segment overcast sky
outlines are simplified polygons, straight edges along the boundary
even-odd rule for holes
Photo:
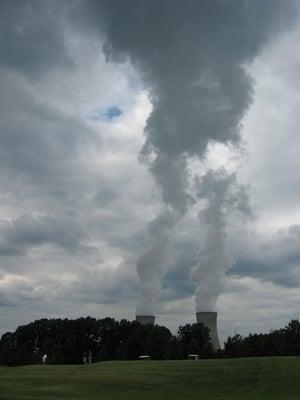
[[[1,0],[0,8],[0,333],[39,318],[92,316],[134,319],[140,284],[135,265],[147,247],[147,225],[159,215],[164,204],[178,210],[184,196],[165,171],[172,165],[176,170],[178,158],[188,156],[189,177],[202,176],[208,168],[234,172],[240,185],[247,189],[252,217],[240,219],[234,212],[226,218],[226,246],[235,262],[226,272],[225,285],[217,301],[221,340],[237,331],[243,333],[267,331],[281,327],[292,318],[299,318],[300,286],[300,137],[298,133],[300,124],[300,26],[292,2],[278,0],[262,5],[258,13],[251,16],[251,23],[245,30],[241,15],[253,12],[247,1],[166,1],[162,11],[159,1],[125,1],[67,1],[26,1]],[[195,291],[197,284],[190,279],[190,271],[203,236],[203,227],[198,217],[201,200],[190,203],[176,223],[170,264],[161,277],[162,288],[156,308],[157,322],[175,331],[179,325],[195,321]],[[209,121],[206,108],[185,92],[187,84],[203,85],[202,81],[206,76],[209,82],[204,88],[209,91],[220,74],[213,65],[217,60],[228,85],[228,92],[241,107],[236,112],[235,133],[228,129],[227,110],[220,120],[216,114]],[[172,160],[171,164],[156,165],[142,160],[141,152],[151,158],[151,151]],[[169,126],[176,126],[174,136],[160,122],[167,112]],[[222,91],[218,99],[218,110],[225,107]],[[244,95],[240,95],[242,79],[249,87]],[[232,65],[232,59],[242,67],[225,73]],[[266,28],[261,26],[274,15],[275,22]],[[212,131],[204,141],[202,131]],[[205,65],[205,74],[197,70]],[[182,77],[182,70],[191,78]]]

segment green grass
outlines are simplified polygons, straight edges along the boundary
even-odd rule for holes
[[[0,367],[0,400],[74,400],[78,399],[91,400],[162,400],[203,399],[207,400],[218,399],[239,400],[262,399],[266,400],[291,399],[295,400],[300,398],[300,357],[295,357],[283,358],[261,358],[218,360],[180,361],[156,361],[104,362],[86,366],[41,366],[31,366],[12,368]]]

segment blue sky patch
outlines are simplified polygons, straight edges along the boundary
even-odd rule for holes
[[[92,113],[90,118],[94,121],[102,120],[105,121],[110,121],[118,117],[123,113],[121,109],[117,106],[114,105],[105,109],[96,110]]]

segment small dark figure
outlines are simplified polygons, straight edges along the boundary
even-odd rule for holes
[[[92,352],[93,351],[89,350],[88,355],[88,363],[91,364],[92,362],[92,358],[93,354],[92,356]]]
[[[86,365],[87,363],[87,354],[88,353],[84,352],[82,358],[83,363]]]

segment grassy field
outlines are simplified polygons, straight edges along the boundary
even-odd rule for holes
[[[290,358],[262,358],[219,360],[181,361],[143,361],[121,362],[104,362],[86,366],[31,366],[12,368],[0,367],[0,400],[7,400],[56,400],[75,399],[114,400],[157,400],[202,399],[209,400],[216,399],[237,400],[262,399],[266,400],[289,399],[300,399],[300,356]]]

